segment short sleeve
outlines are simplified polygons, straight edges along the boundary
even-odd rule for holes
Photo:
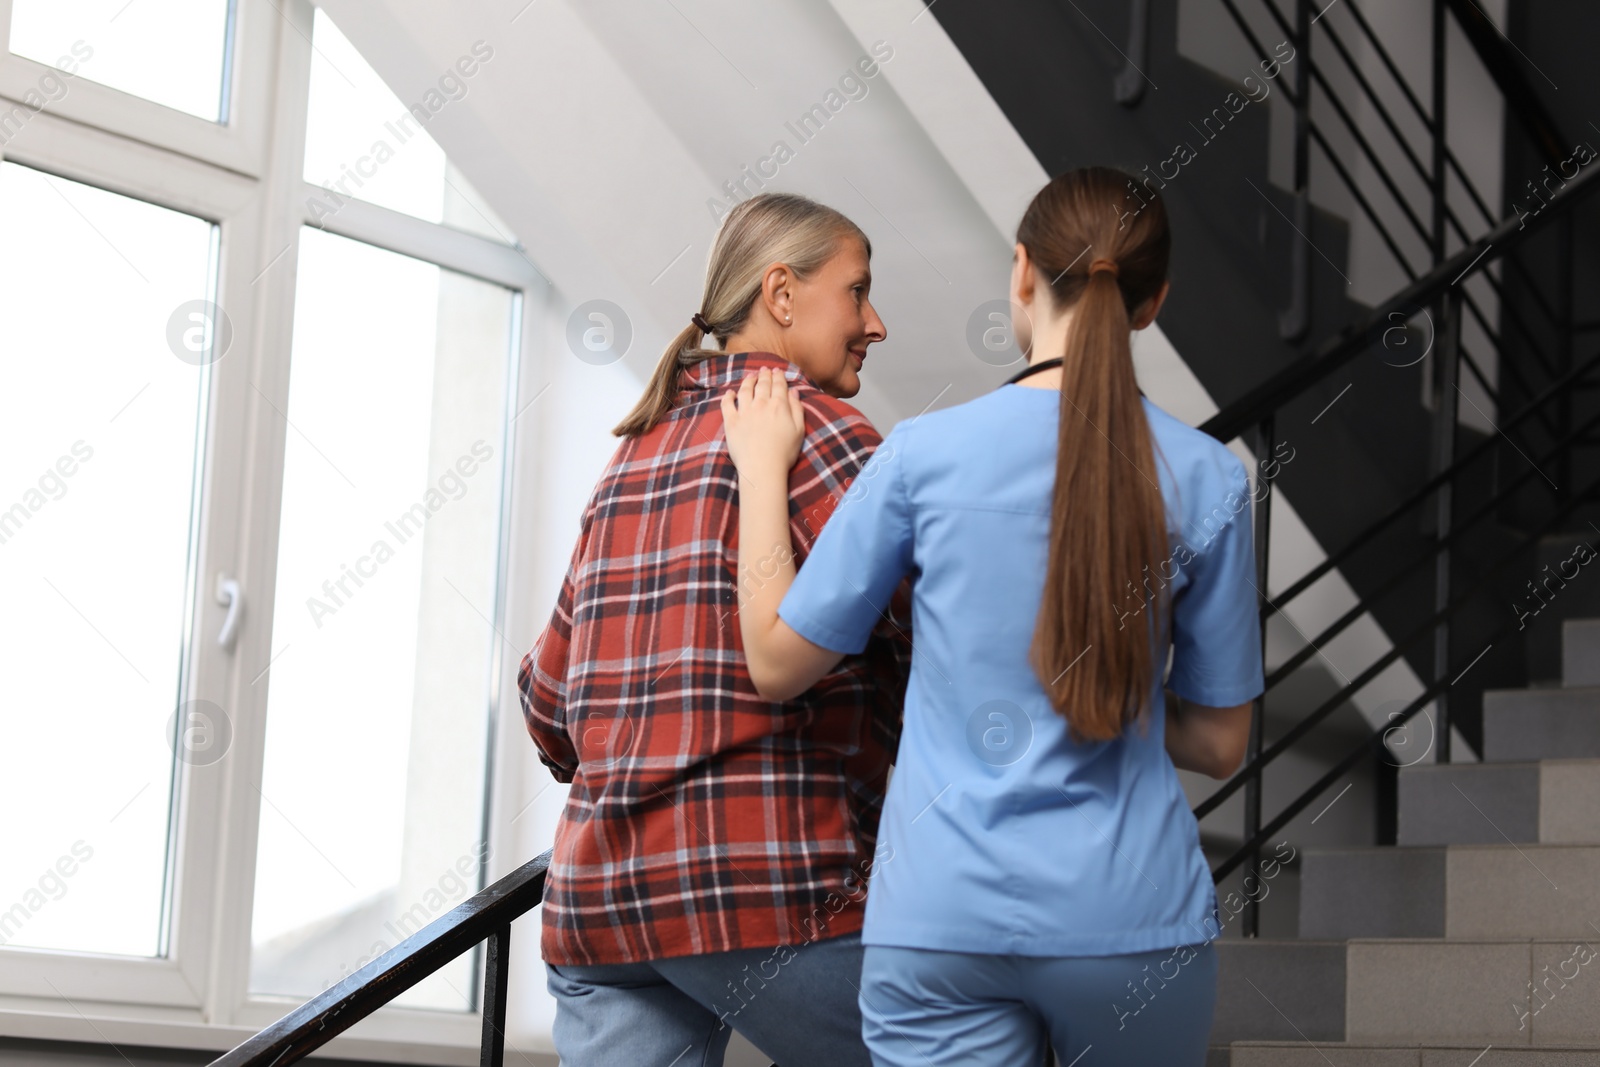
[[[1194,554],[1186,565],[1191,575],[1189,584],[1177,595],[1172,606],[1173,661],[1166,685],[1187,701],[1217,707],[1229,707],[1245,703],[1264,691],[1258,594],[1249,483],[1240,466],[1237,483],[1226,501],[1229,512],[1238,503],[1240,509],[1206,540],[1186,550]]]
[[[801,636],[815,645],[845,654],[864,652],[871,634],[912,565],[912,528],[904,477],[904,423],[890,432],[838,501],[778,609],[779,617]]]

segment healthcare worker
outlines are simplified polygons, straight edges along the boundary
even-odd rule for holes
[[[1264,690],[1249,481],[1245,465],[1221,443],[1175,419],[1145,398],[1134,377],[1130,333],[1152,323],[1166,295],[1170,234],[1161,197],[1117,169],[1093,167],[1061,174],[1035,195],[1018,228],[1011,288],[1018,342],[1031,364],[1011,381],[974,400],[898,423],[846,492],[798,574],[789,561],[786,483],[804,427],[803,402],[767,367],[722,396],[725,431],[739,475],[741,568],[759,569],[761,581],[740,582],[742,642],[756,688],[774,701],[800,694],[844,655],[861,651],[902,578],[912,578],[914,646],[899,759],[889,788],[867,901],[860,1003],[866,1042],[876,1065],[1041,1064],[1048,1042],[1063,1063],[1156,1065],[1202,1065],[1214,1013],[1220,917],[1213,882],[1175,766],[1225,779],[1245,755],[1254,698]]]

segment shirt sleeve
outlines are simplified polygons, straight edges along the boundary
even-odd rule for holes
[[[808,391],[803,397],[807,418],[807,431],[800,458],[790,474],[789,495],[790,533],[798,564],[807,557],[818,535],[842,497],[882,441],[882,437],[869,420],[854,409],[820,393]]]
[[[1166,685],[1187,701],[1217,707],[1230,707],[1246,702],[1264,691],[1260,624],[1250,487],[1241,464],[1225,505],[1232,516],[1200,544],[1180,550],[1193,555],[1186,564],[1191,576],[1189,584],[1176,596],[1172,608],[1173,661]]]
[[[837,503],[778,609],[778,616],[800,635],[815,645],[846,654],[863,652],[873,631],[885,619],[892,621],[891,607],[904,614],[905,599],[893,603],[897,590],[912,568],[912,534],[909,507],[903,477],[903,423],[886,437]]]
[[[573,607],[577,572],[584,559],[592,513],[592,507],[586,510],[579,539],[563,581],[551,619],[531,650],[522,660],[518,674],[518,686],[525,723],[541,761],[558,781],[571,783],[578,766],[578,756],[566,729],[567,674],[573,626]]]

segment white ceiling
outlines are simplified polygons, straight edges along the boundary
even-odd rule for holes
[[[795,154],[765,187],[806,193],[851,215],[874,241],[874,299],[890,335],[870,353],[857,405],[885,430],[898,419],[973,397],[1010,373],[979,361],[965,342],[967,319],[979,304],[1004,295],[1015,220],[1046,176],[919,0],[886,0],[837,6],[817,0],[754,4],[703,0],[454,0],[448,5],[416,0],[325,0],[326,11],[403,101],[414,102],[481,39],[494,53],[469,80],[466,95],[443,106],[427,129],[518,236],[568,308],[599,297],[625,308],[636,333],[623,365],[641,378],[698,305],[705,259],[716,224],[708,201],[728,202],[721,186],[786,142]],[[788,126],[829,93],[880,40],[893,54],[850,100],[804,145]]]

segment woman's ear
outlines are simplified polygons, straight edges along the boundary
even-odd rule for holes
[[[1025,357],[1031,357],[1033,341],[1032,311],[1037,293],[1035,269],[1025,247],[1019,242],[1014,251],[1009,297],[1012,332],[1016,345]]]
[[[1135,330],[1140,330],[1149,326],[1157,316],[1170,288],[1170,281],[1164,281],[1160,289],[1137,310],[1130,327]]]
[[[1034,298],[1034,272],[1025,246],[1020,243],[1015,244],[1009,294],[1012,303],[1026,308],[1031,306]]]
[[[786,265],[780,262],[775,262],[767,267],[763,275],[762,288],[763,304],[776,323],[787,325],[792,324],[793,306],[792,276]]]

